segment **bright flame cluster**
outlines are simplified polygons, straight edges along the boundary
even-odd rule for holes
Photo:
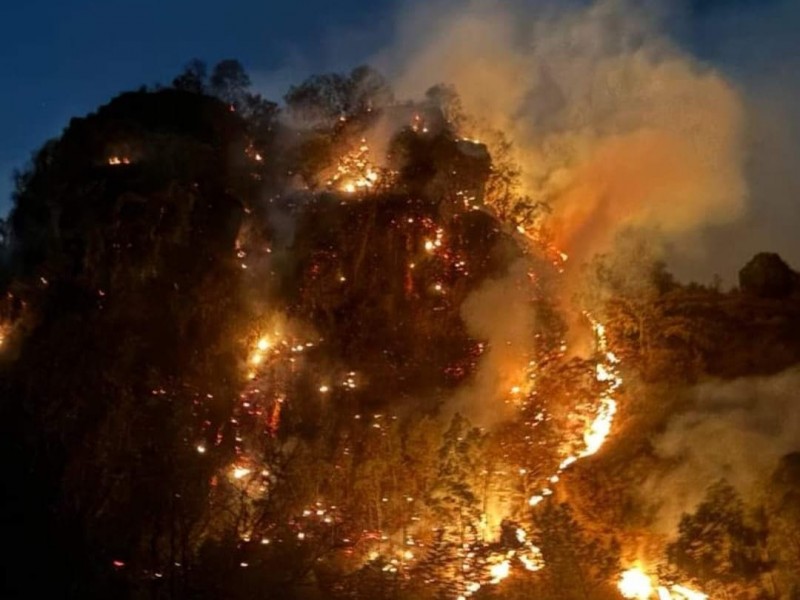
[[[456,598],[460,600],[465,600],[475,594],[485,585],[497,585],[510,576],[512,571],[512,565],[519,562],[525,570],[534,572],[539,570],[545,566],[540,549],[528,540],[526,532],[521,528],[517,528],[516,533],[517,541],[522,545],[518,548],[502,552],[492,552],[486,560],[486,572],[482,579],[470,580],[463,582],[464,591]],[[474,552],[470,551],[465,556],[466,560],[462,566],[464,571],[471,571],[469,559],[474,556]]]
[[[657,600],[708,600],[708,595],[679,584],[669,586],[655,585],[651,577],[639,567],[632,567],[621,574],[617,587],[624,598],[639,600],[650,600],[656,594]]]
[[[597,416],[584,434],[585,448],[579,453],[578,458],[594,455],[604,444],[610,433],[613,420],[617,410],[617,403],[613,395],[623,382],[617,368],[619,361],[613,352],[609,351],[604,325],[596,321],[587,313],[586,317],[590,320],[596,338],[598,351],[602,357],[596,366],[596,380],[607,387],[601,397]]]
[[[327,181],[327,185],[349,194],[354,194],[358,192],[367,192],[373,190],[381,178],[378,168],[369,161],[369,147],[365,139],[362,139],[360,145],[355,149],[343,155],[340,160],[332,177]]]
[[[549,478],[549,483],[557,483],[562,472],[578,460],[596,454],[609,437],[617,409],[617,402],[614,395],[623,383],[622,377],[618,370],[619,361],[615,354],[609,350],[605,328],[602,324],[595,320],[589,313],[584,313],[591,324],[595,337],[596,347],[599,358],[595,368],[596,380],[604,386],[595,417],[587,426],[583,434],[583,448],[576,453],[569,454],[561,462],[555,474]],[[529,497],[529,506],[535,507],[554,491],[549,487],[544,487],[540,492]]]

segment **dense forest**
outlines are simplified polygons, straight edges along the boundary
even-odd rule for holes
[[[312,77],[290,89],[279,105],[254,93],[240,63],[226,59],[210,70],[196,60],[168,86],[123,93],[44,144],[17,178],[13,209],[1,228],[0,383],[4,486],[1,508],[6,538],[3,598],[171,598],[620,599],[798,599],[800,594],[800,455],[783,433],[797,421],[790,394],[800,381],[800,277],[775,254],[760,253],[742,268],[736,288],[677,282],[635,231],[621,236],[614,250],[574,266],[548,233],[548,205],[520,192],[519,172],[501,132],[479,142],[453,88],[436,85],[419,101],[398,100],[382,75],[368,67]],[[756,473],[741,474],[739,454],[758,450],[765,439],[775,441]],[[724,449],[711,465],[696,452],[704,445]],[[726,438],[729,424],[751,436]]]

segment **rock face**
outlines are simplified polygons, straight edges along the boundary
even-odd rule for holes
[[[208,485],[185,490],[181,472],[198,473],[196,481],[208,481],[215,470],[171,451],[197,435],[195,410],[198,393],[218,399],[205,421],[225,424],[235,393],[236,362],[229,325],[242,313],[236,292],[242,269],[236,260],[235,243],[247,190],[236,182],[245,179],[247,138],[244,120],[215,98],[171,90],[125,93],[86,118],[73,120],[60,138],[45,145],[21,179],[10,221],[11,234],[11,272],[8,310],[0,308],[0,319],[11,318],[24,308],[16,360],[0,365],[0,387],[4,423],[15,423],[1,436],[3,456],[19,453],[26,457],[4,471],[17,482],[18,497],[3,501],[3,514],[20,515],[6,530],[18,551],[18,559],[5,567],[25,589],[33,585],[32,559],[24,538],[52,540],[49,549],[37,553],[53,577],[34,591],[0,590],[0,597],[48,596],[63,597],[68,587],[93,590],[91,597],[126,597],[115,572],[97,569],[111,559],[127,562],[114,547],[137,549],[149,546],[159,553],[161,509],[179,497],[188,501],[178,511],[190,521],[199,517],[203,508],[190,499],[207,494]],[[192,375],[213,364],[218,376]],[[79,551],[65,550],[78,538],[86,541]],[[23,424],[16,415],[30,415]]]
[[[788,296],[798,288],[798,273],[794,271],[775,253],[759,253],[750,260],[739,272],[739,281],[742,291],[751,295],[764,298],[779,298]]]
[[[123,94],[85,118],[73,119],[61,138],[46,145],[34,159],[33,169],[25,175],[10,220],[14,242],[12,259],[20,276],[40,268],[57,269],[62,277],[81,277],[107,286],[121,266],[139,268],[141,272],[164,271],[166,258],[196,265],[215,260],[223,249],[232,248],[242,216],[242,190],[231,188],[241,168],[233,158],[245,156],[246,138],[244,121],[214,98],[172,90],[154,92],[134,92]]]

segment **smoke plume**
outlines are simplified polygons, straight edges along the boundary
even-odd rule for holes
[[[800,247],[795,227],[800,220],[800,172],[796,167],[800,153],[800,109],[797,100],[800,89],[800,38],[796,33],[800,15],[800,4],[794,0],[765,0],[757,2],[704,2],[693,0],[706,10],[696,11],[692,19],[680,19],[693,27],[686,37],[692,37],[698,52],[734,78],[744,100],[746,115],[745,137],[747,156],[745,172],[749,190],[749,199],[744,217],[728,224],[706,227],[700,236],[702,255],[677,257],[671,261],[672,269],[683,277],[705,279],[717,272],[729,280],[746,261],[759,251],[775,251],[792,264],[800,264]]]
[[[530,287],[527,274],[528,264],[522,258],[510,266],[506,275],[500,278],[487,280],[465,300],[461,307],[461,314],[470,336],[486,341],[486,348],[469,383],[459,389],[447,405],[451,410],[460,412],[479,425],[488,427],[509,416],[512,410],[503,403],[508,398],[511,388],[520,384],[531,354],[536,325],[536,314],[531,302]]]
[[[400,25],[395,45],[381,57],[384,66],[394,73],[398,96],[417,97],[434,83],[454,83],[467,114],[477,118],[472,136],[500,129],[514,144],[515,157],[522,168],[522,192],[550,203],[557,243],[579,261],[607,248],[618,231],[631,227],[651,228],[670,240],[681,240],[702,226],[729,222],[743,213],[746,191],[743,167],[743,106],[736,88],[718,72],[698,62],[663,34],[657,11],[638,9],[626,1],[602,0],[587,6],[558,7],[540,3],[536,7],[478,1],[427,5],[407,16]]]
[[[691,409],[672,418],[665,431],[654,440],[655,451],[673,467],[652,477],[643,486],[643,497],[660,505],[658,516],[659,525],[668,531],[674,527],[682,513],[690,511],[698,504],[710,484],[724,478],[746,496],[752,495],[776,467],[779,459],[786,454],[800,449],[800,368],[795,367],[772,377],[744,378],[727,382],[711,382],[700,385],[692,390],[693,404]]]

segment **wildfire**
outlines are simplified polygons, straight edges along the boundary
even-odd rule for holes
[[[110,166],[129,165],[131,162],[130,158],[126,156],[115,156],[108,157],[107,162]]]
[[[289,334],[284,326],[265,329],[251,338],[247,361],[249,383],[244,393],[235,421],[238,460],[229,467],[229,477],[253,500],[264,497],[271,485],[267,475],[257,476],[260,466],[258,448],[246,447],[252,436],[244,433],[248,429],[273,436],[278,432],[282,407],[289,399],[290,389],[281,378],[298,369],[296,361],[313,343],[301,341]],[[595,339],[597,358],[594,376],[604,389],[583,432],[580,448],[571,447],[560,463],[557,471],[547,478],[547,484],[528,500],[533,508],[554,493],[552,487],[558,483],[560,473],[578,460],[596,453],[609,437],[617,406],[614,394],[623,383],[618,371],[618,360],[609,349],[604,326],[587,314]],[[514,568],[536,571],[546,567],[540,549],[531,542],[523,528],[515,529],[516,547],[491,552],[484,564],[479,560],[493,536],[485,525],[482,533],[463,545],[460,552],[461,570],[457,578],[458,597],[466,599],[487,585],[497,585],[511,576]],[[379,183],[379,175],[367,158],[369,147],[363,142],[356,150],[343,157],[328,185],[346,193],[367,192]],[[402,222],[421,228],[419,243],[432,261],[441,261],[451,265],[465,265],[459,256],[448,247],[444,228],[428,217],[409,217]],[[387,532],[379,530],[364,537],[382,545],[380,550],[371,549],[369,561],[384,557],[384,570],[399,574],[417,559],[415,553],[404,547],[383,546],[390,538]],[[303,525],[315,519],[317,526],[337,522],[335,507],[324,509],[321,505],[304,511],[291,522],[296,542],[304,542],[314,533]],[[355,371],[319,377],[316,390],[327,397],[356,390],[360,379]],[[631,571],[624,574],[620,589],[631,598],[647,599],[653,592],[653,585],[642,571]],[[522,404],[533,388],[537,363],[531,360],[523,377],[508,388],[514,404]],[[367,415],[356,414],[354,418],[383,435],[387,422],[385,414]],[[438,274],[430,284],[430,289],[442,294],[448,289]],[[554,265],[561,266],[567,258],[565,254],[552,251]],[[682,600],[702,600],[685,595],[670,596]],[[245,527],[243,536],[262,534]],[[565,352],[566,346],[562,343],[559,352]],[[263,473],[267,473],[269,465],[264,465]],[[678,594],[677,587],[671,593]]]
[[[652,578],[643,570],[639,567],[634,567],[622,572],[618,584],[618,588],[623,597],[638,600],[650,600],[655,594],[659,600],[708,600],[708,595],[679,584],[669,586],[655,585]]]
[[[327,181],[327,185],[349,194],[354,194],[358,192],[367,192],[373,190],[381,178],[380,170],[369,160],[369,147],[365,139],[362,139],[360,145],[355,149],[343,155],[340,160],[332,177]]]
[[[596,366],[596,380],[607,385],[606,390],[601,397],[597,416],[584,434],[585,449],[579,454],[578,458],[594,455],[602,447],[609,435],[617,409],[617,403],[612,394],[622,385],[623,381],[616,368],[619,361],[613,353],[608,350],[608,345],[604,325],[594,320],[587,312],[587,316],[592,324],[597,343],[597,348],[601,356],[601,360]]]
[[[263,499],[272,485],[269,473],[273,466],[263,464],[259,448],[251,442],[254,433],[275,437],[279,429],[282,407],[291,401],[292,386],[287,383],[291,373],[299,371],[302,354],[315,344],[298,340],[284,328],[266,328],[250,338],[246,361],[249,379],[233,422],[236,438],[236,461],[228,465],[228,478],[252,500]],[[595,378],[603,390],[588,409],[581,436],[571,440],[569,449],[562,451],[557,469],[527,502],[534,508],[553,494],[561,472],[580,459],[597,453],[609,437],[617,410],[616,392],[622,384],[618,360],[609,348],[604,325],[586,313],[595,338]],[[454,575],[455,595],[465,600],[487,585],[497,585],[511,576],[514,568],[537,572],[546,566],[539,548],[531,542],[525,530],[517,527],[511,549],[496,550],[500,542],[492,535],[485,515],[480,533],[462,544],[458,552],[461,570]],[[451,245],[445,229],[430,217],[411,215],[396,221],[416,230],[415,245],[421,255],[407,266],[419,273],[426,264],[444,265],[453,273],[466,274],[468,265]],[[391,173],[379,169],[370,161],[368,144],[364,138],[360,144],[341,157],[326,186],[347,194],[366,194],[385,184]],[[425,554],[412,552],[406,545],[415,546],[413,528],[406,532],[399,548],[392,539],[393,531],[363,530],[361,535],[363,556],[370,561],[383,559],[383,571],[405,574],[410,564]],[[706,596],[677,585],[671,587],[657,586],[643,570],[634,568],[622,573],[619,583],[620,592],[627,598],[647,600],[657,593],[659,600],[705,600]],[[317,527],[341,522],[337,508],[318,505],[304,510],[287,522],[297,543],[317,537]],[[338,395],[353,393],[364,380],[354,370],[341,373],[316,374],[315,390],[329,401],[335,401]],[[509,382],[511,402],[521,406],[534,390],[537,362],[531,361],[521,378]],[[545,250],[545,256],[560,273],[569,256],[519,226],[518,230]],[[388,415],[358,413],[353,418],[383,436],[389,424]],[[452,294],[453,283],[437,271],[428,283],[428,289],[440,294]],[[254,527],[245,530],[244,537],[258,536],[263,544],[282,543],[278,537],[266,538]],[[475,197],[460,191],[459,197],[466,211],[478,208]],[[424,123],[416,117],[414,131],[425,133]],[[348,533],[341,541],[349,547],[355,544]],[[558,350],[563,356],[567,349],[563,341]],[[348,279],[339,271],[339,283],[345,283]],[[205,446],[197,446],[198,453],[205,453]],[[384,496],[380,502],[388,503],[392,499]],[[420,516],[412,516],[411,521],[420,521]]]
[[[569,454],[560,463],[557,471],[548,479],[553,484],[558,482],[560,473],[582,458],[596,454],[604,444],[610,434],[617,408],[617,403],[614,397],[614,392],[622,385],[623,381],[618,369],[619,360],[609,349],[604,326],[593,318],[589,313],[584,313],[591,324],[595,337],[596,348],[599,358],[595,368],[596,380],[605,386],[599,399],[599,403],[595,417],[586,427],[583,434],[583,448],[576,453]],[[553,493],[552,488],[546,487],[529,498],[528,503],[532,508],[536,506]]]

